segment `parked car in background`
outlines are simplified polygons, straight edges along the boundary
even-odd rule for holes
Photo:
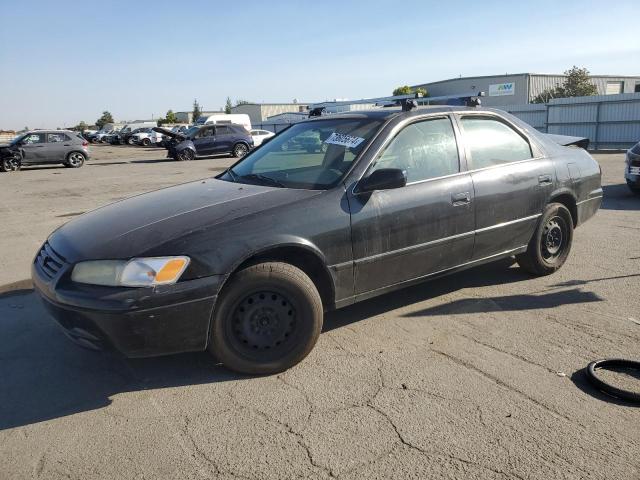
[[[153,142],[151,138],[151,134],[158,133],[149,128],[141,128],[131,135],[131,137],[133,144],[145,146],[150,146]]]
[[[153,121],[148,121],[146,122],[138,122],[126,124],[122,128],[119,133],[119,143],[133,145],[134,141],[131,136],[145,128],[152,128],[157,126],[157,122]]]
[[[170,141],[172,141],[172,138],[159,132],[155,132],[161,139],[159,145],[164,148],[168,147]],[[172,133],[183,134],[191,127],[188,125],[179,125],[172,127],[169,131]]]
[[[21,166],[43,164],[60,163],[67,167],[79,169],[90,157],[87,140],[81,137],[75,132],[64,130],[38,130],[27,132],[17,137],[9,144],[0,146],[0,171],[7,172],[20,170]]]
[[[199,117],[194,123],[195,125],[224,124],[235,124],[244,126],[249,132],[252,128],[250,118],[248,114],[213,114],[215,115],[203,116]]]
[[[322,330],[323,313],[416,283],[486,263],[514,256],[522,269],[536,276],[549,275],[561,268],[571,252],[574,230],[595,215],[602,202],[600,165],[583,149],[575,147],[575,139],[551,138],[503,111],[477,108],[433,107],[408,111],[388,109],[320,117],[296,123],[213,179],[200,180],[129,198],[77,217],[50,234],[32,263],[32,281],[48,310],[80,345],[111,348],[135,357],[209,349],[225,366],[243,373],[272,375],[301,361],[313,348]],[[307,137],[319,137],[327,147],[310,153],[303,149],[283,152],[282,145]],[[217,125],[193,127],[182,142],[192,144],[201,137],[214,142]]]
[[[272,137],[276,134],[272,132],[267,130],[254,129],[250,131],[251,135],[252,136],[254,141],[254,144],[257,148],[257,146],[261,145],[264,140]]]
[[[244,157],[254,146],[254,140],[250,133],[242,125],[228,124],[220,124],[216,125],[194,125],[182,134],[158,127],[152,129],[172,139],[166,145],[168,152],[167,156],[179,161],[192,160],[198,156],[229,153],[238,158]]]
[[[625,167],[625,178],[630,191],[640,196],[640,141],[626,152]]]

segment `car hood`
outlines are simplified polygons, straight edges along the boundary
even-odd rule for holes
[[[161,128],[162,127],[153,127],[152,130],[163,135],[169,136],[169,137],[178,139],[181,141],[187,139],[186,135],[177,132],[173,132],[169,130]]]
[[[159,190],[120,201],[87,213],[69,222],[54,232],[48,240],[53,249],[71,263],[92,259],[125,259],[143,255],[147,252],[192,233],[204,230],[269,209],[298,201],[320,194],[319,191],[277,188],[228,182],[215,179],[206,179]],[[176,241],[175,251],[155,254],[189,254],[188,245]]]

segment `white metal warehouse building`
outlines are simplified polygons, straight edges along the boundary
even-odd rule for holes
[[[430,96],[441,96],[482,91],[487,95],[482,100],[483,106],[495,106],[518,105],[530,103],[537,96],[544,91],[564,82],[565,75],[526,73],[512,74],[457,78],[416,85],[412,88],[422,87],[426,88]],[[640,76],[633,77],[628,76],[601,75],[603,76],[591,76],[591,80],[596,86],[599,95],[605,95],[640,92]]]

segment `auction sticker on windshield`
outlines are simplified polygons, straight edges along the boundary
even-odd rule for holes
[[[364,141],[364,138],[340,133],[334,132],[326,139],[324,143],[337,145],[344,146],[348,148],[353,148],[357,147],[360,143]]]

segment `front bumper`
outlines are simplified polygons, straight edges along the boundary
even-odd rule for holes
[[[53,275],[48,267],[43,269],[39,254],[32,266],[32,279],[36,291],[42,299],[47,310],[60,325],[71,339],[82,346],[95,349],[115,350],[128,357],[144,357],[191,351],[201,351],[207,347],[210,320],[222,277],[214,276],[180,282],[174,285],[150,288],[108,287],[78,284],[70,280],[72,266],[65,264]]]
[[[625,178],[631,185],[640,187],[640,166],[634,166],[636,165],[631,166],[627,165],[625,171]]]

